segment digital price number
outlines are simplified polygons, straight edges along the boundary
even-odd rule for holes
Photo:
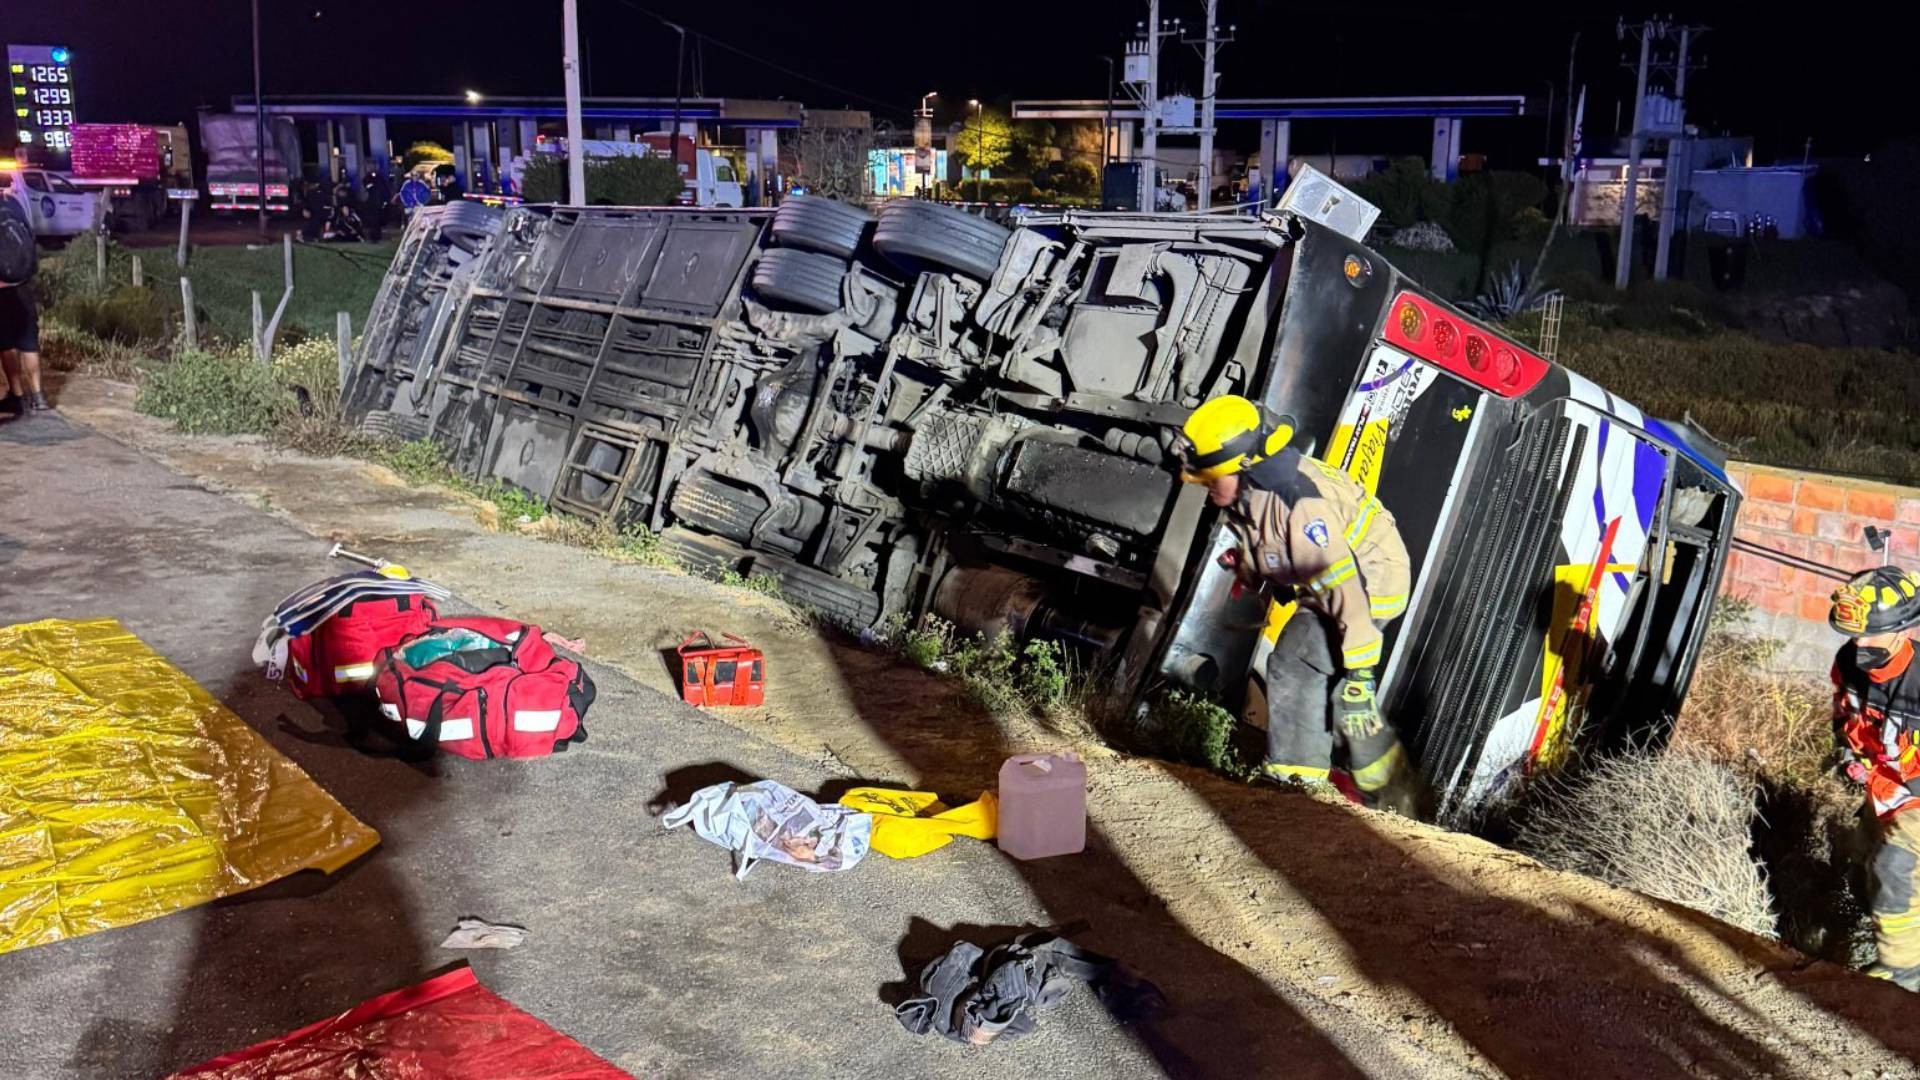
[[[67,168],[76,114],[70,50],[63,46],[10,45],[7,51],[13,125],[18,157],[54,168]]]

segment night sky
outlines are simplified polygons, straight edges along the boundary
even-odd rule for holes
[[[668,0],[580,0],[590,94],[672,95],[675,38],[647,8],[712,37],[696,55],[708,95],[797,99],[818,107],[856,107],[903,125],[921,93],[938,89],[956,117],[966,98],[1097,97],[1105,90],[1106,64],[1147,6],[1127,1],[832,3],[810,0],[720,0],[694,5]],[[1589,87],[1586,131],[1604,135],[1633,87],[1611,10],[1575,16],[1576,4],[1544,4],[1517,15],[1490,8],[1471,15],[1427,7],[1220,0],[1221,22],[1238,24],[1237,39],[1221,56],[1221,96],[1522,93],[1543,108],[1550,87],[1563,105],[1570,42],[1581,33],[1576,81]],[[1689,118],[1709,133],[1754,134],[1759,162],[1799,157],[1810,135],[1815,157],[1865,154],[1889,137],[1915,134],[1913,43],[1920,14],[1839,19],[1762,15],[1753,7],[1674,13],[1679,20],[1712,26],[1695,52],[1709,64],[1689,77]],[[560,94],[560,1],[262,0],[266,93],[455,93],[470,87],[494,94]],[[73,47],[81,121],[191,122],[193,110],[251,90],[249,8],[245,0],[178,0],[150,5],[131,0],[0,0],[0,41]],[[1295,152],[1426,153],[1423,124],[1295,124]],[[1488,153],[1499,166],[1523,167],[1550,144],[1541,119],[1469,122],[1463,149]],[[1193,50],[1173,42],[1162,56],[1169,86],[1197,85],[1200,67]],[[1200,0],[1166,0],[1162,14],[1200,21]],[[1252,124],[1223,127],[1223,142],[1247,147],[1258,140]]]

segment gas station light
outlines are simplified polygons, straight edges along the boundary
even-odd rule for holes
[[[465,98],[468,104],[473,105],[478,105],[482,100],[482,94],[476,90],[469,89],[465,91]]]

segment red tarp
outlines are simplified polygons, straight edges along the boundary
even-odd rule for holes
[[[471,968],[463,968],[369,1000],[343,1014],[176,1073],[170,1080],[334,1080],[347,1076],[369,1080],[469,1080],[634,1080],[631,1076],[479,984]]]

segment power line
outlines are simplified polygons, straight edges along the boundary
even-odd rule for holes
[[[709,42],[721,49],[794,78],[831,90],[853,100],[861,101],[896,116],[907,116],[907,111],[885,102],[803,73],[693,29],[674,22],[665,16],[630,0],[615,0],[621,5],[648,16],[670,27],[692,36],[698,41]]]

